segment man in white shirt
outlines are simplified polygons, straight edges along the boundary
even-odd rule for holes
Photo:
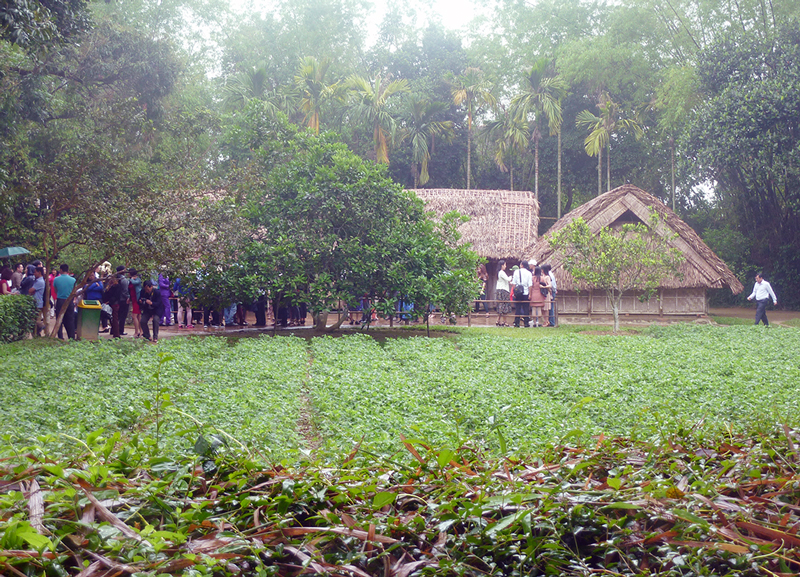
[[[525,327],[530,327],[530,311],[529,290],[532,284],[532,275],[528,267],[528,261],[521,261],[519,269],[514,272],[512,279],[515,309],[515,315],[514,326],[519,329],[520,323],[521,316]],[[521,286],[523,290],[522,298],[518,298],[519,292],[515,287]]]
[[[755,326],[763,319],[764,326],[770,326],[766,314],[766,307],[771,297],[775,306],[777,303],[777,299],[769,282],[764,279],[763,274],[759,273],[754,277],[756,281],[751,295],[747,297],[748,302],[755,299],[757,305],[757,309],[755,319]]]

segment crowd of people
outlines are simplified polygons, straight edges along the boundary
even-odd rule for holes
[[[513,266],[511,277],[507,271],[507,264],[504,259],[498,262],[499,268],[495,293],[498,304],[497,310],[498,316],[496,326],[508,327],[506,318],[514,307],[514,327],[519,328],[522,323],[526,327],[554,327],[556,323],[555,312],[555,299],[557,292],[557,282],[550,265],[546,264],[540,267],[535,260],[530,261],[522,260],[519,266]]]
[[[178,329],[193,329],[198,319],[207,328],[229,327],[247,325],[246,315],[248,310],[242,303],[233,303],[224,307],[200,306],[198,310],[193,309],[195,298],[190,284],[180,278],[171,281],[166,273],[155,274],[144,280],[136,269],[119,266],[113,271],[110,263],[104,263],[88,274],[87,283],[73,295],[76,280],[66,263],[46,274],[41,262],[35,261],[28,265],[18,264],[14,268],[4,267],[0,271],[0,295],[13,294],[26,294],[33,297],[39,313],[36,323],[35,335],[40,336],[45,332],[48,322],[44,317],[45,299],[50,298],[50,319],[64,313],[58,333],[59,338],[76,339],[77,305],[96,302],[100,307],[100,323],[98,329],[100,333],[109,333],[112,338],[127,336],[126,325],[129,321],[133,327],[133,337],[158,342],[159,327],[178,325]],[[255,307],[257,325],[266,327],[266,311],[263,301],[260,308]],[[299,324],[299,311],[294,314],[286,314],[286,321]]]
[[[47,326],[43,313],[48,284],[51,305],[50,317],[64,313],[58,333],[59,338],[75,339],[76,333],[77,306],[80,301],[94,301],[101,306],[99,333],[109,333],[112,338],[127,336],[126,324],[132,324],[134,337],[157,342],[160,327],[177,325],[179,329],[193,329],[201,321],[205,328],[245,326],[248,311],[255,312],[256,326],[266,326],[268,311],[280,327],[301,326],[306,323],[307,305],[303,303],[279,307],[273,312],[266,298],[258,299],[252,303],[230,303],[223,306],[198,306],[190,281],[177,277],[173,282],[164,271],[144,280],[136,269],[119,266],[114,269],[108,261],[90,272],[86,284],[72,296],[76,281],[66,263],[47,275],[39,260],[27,265],[19,264],[12,270],[5,266],[0,273],[0,294],[29,294],[34,297],[39,313],[35,334],[41,334]],[[507,317],[514,311],[514,326],[546,326],[555,326],[553,299],[556,294],[556,281],[548,264],[538,268],[535,262],[523,261],[509,272],[505,261],[500,261],[495,296],[497,303],[497,326],[508,326]],[[489,277],[485,264],[480,264],[476,274],[482,285],[480,299],[475,302],[477,312],[482,305],[488,315],[487,288]],[[349,307],[351,318],[356,311],[362,311],[361,319],[350,318],[350,323],[363,322],[368,315],[374,322],[375,311],[362,301],[359,306]],[[414,314],[413,303],[399,303],[397,317],[401,320]]]

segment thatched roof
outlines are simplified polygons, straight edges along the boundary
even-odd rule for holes
[[[685,258],[680,270],[684,279],[675,278],[664,280],[663,288],[703,287],[708,288],[720,288],[729,287],[734,294],[740,293],[744,287],[728,267],[702,240],[697,233],[657,198],[632,185],[624,185],[599,196],[575,209],[557,221],[549,231],[539,239],[532,251],[539,263],[550,263],[556,274],[559,289],[572,290],[585,287],[576,287],[572,277],[563,270],[561,257],[551,249],[548,242],[551,235],[564,228],[575,218],[582,217],[593,233],[618,222],[636,220],[646,223],[650,220],[650,211],[654,209],[664,224],[679,236],[669,243],[681,251]]]
[[[434,212],[439,217],[453,210],[470,217],[470,221],[458,227],[464,242],[472,243],[472,249],[482,257],[491,258],[527,258],[525,250],[532,246],[537,238],[539,221],[539,205],[531,191],[434,189],[414,189],[414,193],[425,202],[427,209]]]

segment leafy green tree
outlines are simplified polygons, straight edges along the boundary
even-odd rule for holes
[[[800,294],[800,259],[796,248],[800,243],[800,113],[800,93],[796,88],[800,83],[800,26],[794,21],[781,27],[775,40],[761,40],[756,33],[733,33],[708,47],[701,55],[698,72],[701,90],[709,96],[691,125],[685,144],[686,150],[692,151],[689,159],[699,179],[717,182],[714,193],[719,210],[725,214],[725,226],[734,225],[737,232],[751,240],[750,257],[754,267],[765,270],[788,296]],[[797,300],[782,299],[788,304],[797,304]]]
[[[462,75],[456,78],[452,87],[452,94],[453,102],[458,106],[462,106],[466,109],[468,126],[467,146],[466,188],[470,190],[471,176],[471,154],[474,117],[484,105],[493,106],[497,105],[497,100],[492,91],[494,87],[492,83],[485,78],[483,73],[480,69],[471,67],[464,70]]]
[[[562,118],[561,100],[566,96],[567,86],[565,82],[551,71],[551,61],[546,58],[539,58],[527,73],[520,92],[512,101],[512,109],[514,113],[528,120],[531,132],[530,139],[533,143],[534,149],[535,198],[539,200],[539,146],[542,136],[542,130],[544,122],[548,122],[550,135],[557,134],[560,129]],[[533,114],[532,121],[527,119]]]
[[[28,51],[41,53],[51,47],[62,44],[91,28],[91,22],[87,0],[40,0],[35,2],[3,0],[0,4],[0,39],[25,47]]]
[[[649,299],[663,279],[677,276],[679,266],[683,260],[682,252],[670,245],[670,241],[677,235],[670,234],[661,223],[654,213],[649,223],[626,223],[615,229],[605,227],[593,232],[580,216],[550,237],[550,245],[563,260],[564,269],[579,283],[605,291],[613,308],[614,332],[619,331],[619,313],[621,300],[625,293],[639,292],[642,299]]]
[[[387,179],[384,166],[360,159],[328,133],[317,136],[300,132],[285,145],[285,158],[274,163],[276,150],[267,151],[263,159],[254,158],[255,165],[263,166],[265,174],[253,169],[253,179],[242,183],[247,201],[245,214],[254,237],[244,251],[250,270],[258,271],[261,286],[267,288],[272,296],[290,302],[307,302],[319,329],[324,329],[326,312],[343,302],[353,303],[365,295],[378,302],[393,301],[400,295],[409,295],[420,278],[432,279],[444,273],[442,265],[453,259],[451,252],[465,250],[440,241],[440,233],[426,215],[421,200]],[[275,134],[285,133],[286,128],[276,127]]]
[[[229,79],[223,87],[224,97],[224,102],[227,108],[243,108],[253,99],[261,100],[272,106],[274,113],[280,109],[279,104],[280,100],[269,76],[269,72],[265,64],[261,64],[250,68]]]

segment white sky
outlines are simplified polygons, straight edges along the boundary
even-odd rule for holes
[[[420,11],[433,11],[439,16],[443,25],[447,28],[457,30],[467,25],[481,10],[475,0],[410,0],[411,3],[416,3]],[[231,6],[237,11],[243,10],[247,5],[251,5],[258,9],[268,11],[273,4],[272,0],[230,0]],[[391,5],[392,0],[371,0],[375,8],[373,19],[376,25],[380,23],[386,11],[387,7]]]

